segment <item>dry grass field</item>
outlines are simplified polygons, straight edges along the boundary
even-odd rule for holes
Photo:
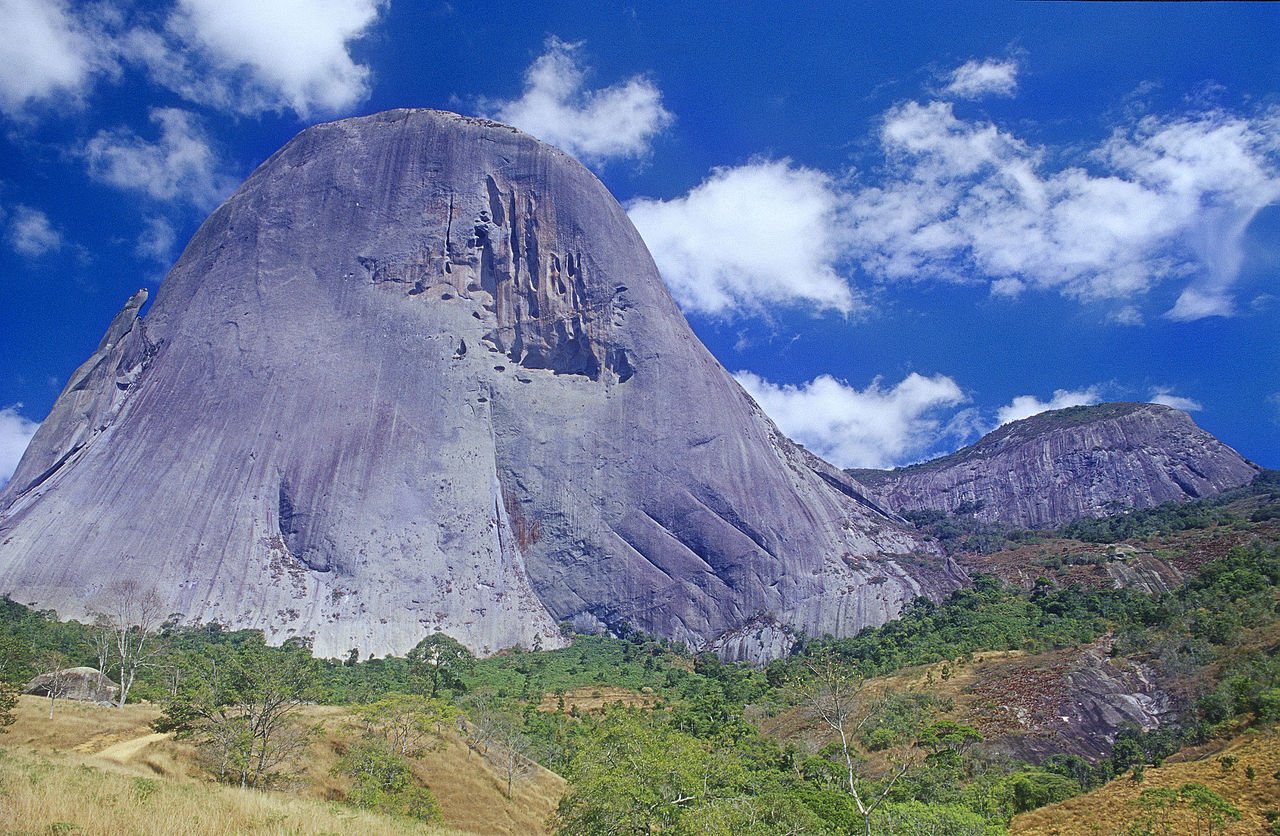
[[[1227,743],[1181,753],[1161,767],[1148,767],[1140,784],[1123,777],[1089,793],[1015,817],[1009,832],[1023,836],[1109,836],[1128,833],[1127,827],[1139,814],[1137,800],[1142,790],[1154,787],[1177,788],[1187,783],[1199,783],[1218,793],[1243,813],[1241,820],[1213,832],[1227,834],[1263,834],[1269,832],[1264,812],[1280,809],[1280,780],[1276,776],[1280,766],[1280,729],[1245,733]],[[1183,811],[1171,818],[1172,834],[1192,834],[1197,833],[1191,811]]]
[[[543,769],[515,784],[514,799],[504,797],[505,783],[482,758],[452,736],[414,763],[415,776],[433,791],[443,810],[445,827],[435,827],[360,811],[341,803],[348,787],[330,772],[348,742],[358,734],[358,727],[346,709],[314,705],[305,712],[305,722],[323,724],[324,737],[313,747],[304,772],[287,792],[244,791],[211,783],[200,771],[193,747],[153,732],[148,724],[160,713],[154,706],[136,705],[120,710],[60,700],[53,722],[47,719],[47,700],[23,696],[17,710],[17,721],[0,740],[0,834],[67,834],[102,836],[190,834],[197,836],[221,834],[534,834],[546,832],[545,823],[563,794],[564,780]]]

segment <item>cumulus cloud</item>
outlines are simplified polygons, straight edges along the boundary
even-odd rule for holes
[[[647,244],[666,283],[684,310],[719,315],[741,309],[756,310],[767,304],[801,304],[848,313],[858,305],[854,292],[836,267],[843,251],[841,219],[845,199],[829,175],[783,161],[760,161],[739,167],[719,169],[686,195],[670,200],[638,199],[628,206],[629,215]]]
[[[38,428],[40,424],[24,417],[19,413],[20,403],[0,409],[0,487],[4,486],[9,480],[17,466],[25,449]]]
[[[87,143],[84,153],[91,177],[123,189],[140,191],[160,201],[184,201],[200,208],[210,208],[224,198],[235,186],[235,179],[223,172],[221,162],[193,113],[178,108],[159,108],[151,110],[151,120],[160,130],[159,139],[151,143],[125,128],[100,132]]]
[[[369,31],[389,3],[380,0],[179,0],[163,32],[136,29],[128,38],[130,55],[148,65],[158,80],[190,100],[246,114],[289,109],[305,119],[316,114],[337,114],[365,100],[370,90],[371,70],[352,59],[350,46]]]
[[[34,258],[59,249],[62,245],[61,235],[51,224],[47,215],[41,210],[19,205],[14,208],[8,231],[8,240],[15,251],[22,255]]]
[[[662,105],[660,91],[651,80],[638,76],[602,89],[585,89],[586,72],[579,60],[580,44],[570,44],[553,37],[547,41],[545,53],[534,61],[526,72],[524,93],[518,99],[485,103],[484,108],[492,118],[507,123],[560,148],[587,162],[600,163],[610,159],[643,156],[648,152],[654,137],[672,122],[673,117]]]
[[[1081,167],[1051,168],[1044,152],[992,123],[961,119],[948,102],[906,102],[887,112],[879,137],[890,168],[882,182],[859,189],[852,197],[852,249],[866,271],[881,278],[987,282],[996,295],[1015,295],[1028,289],[1053,290],[1082,300],[1125,300],[1140,296],[1162,281],[1190,279],[1167,316],[1181,321],[1234,312],[1231,290],[1243,261],[1243,234],[1259,211],[1280,196],[1280,109],[1247,117],[1218,110],[1175,117],[1148,117],[1118,130],[1088,158],[1097,172]]]
[[[1097,387],[1089,387],[1081,390],[1055,390],[1050,400],[1046,402],[1033,395],[1021,395],[1014,397],[1010,403],[1000,408],[997,414],[997,422],[999,426],[1047,411],[1076,406],[1096,404],[1101,400]]]
[[[1198,411],[1203,408],[1201,403],[1192,399],[1174,394],[1171,389],[1164,387],[1158,387],[1151,392],[1149,402],[1166,406],[1188,412]]]
[[[5,35],[0,38],[0,110],[11,116],[19,115],[30,103],[58,98],[61,104],[76,101],[90,84],[95,73],[104,68],[104,59],[99,46],[84,22],[73,14],[64,0],[0,0],[0,23]]]
[[[952,73],[948,85],[943,89],[942,94],[962,98],[975,98],[987,95],[1014,96],[1017,86],[1018,63],[1012,60],[985,59],[966,62]]]
[[[862,391],[825,374],[799,386],[774,384],[746,370],[734,375],[785,434],[840,467],[889,467],[915,460],[951,433],[942,413],[968,399],[954,380],[941,374],[929,378],[913,372],[893,387],[886,388],[878,377]]]

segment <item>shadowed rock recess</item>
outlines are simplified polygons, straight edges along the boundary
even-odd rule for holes
[[[787,650],[795,632],[847,634],[891,618],[916,595],[937,597],[960,584],[963,573],[891,516],[868,502],[859,483],[787,441],[691,333],[625,213],[595,178],[569,156],[505,126],[434,111],[403,110],[311,127],[273,156],[200,228],[141,320],[142,292],[112,322],[97,352],[73,375],[0,498],[0,593],[80,617],[121,577],[156,585],[168,608],[188,619],[313,637],[319,654],[405,652],[426,634],[442,629],[483,654],[514,644],[560,646],[562,621],[584,630],[638,628],[737,658],[763,660]]]
[[[942,458],[892,471],[852,470],[847,473],[873,488],[896,512],[938,510],[1026,528],[1054,527],[1081,517],[1095,517],[1213,495],[1251,483],[1261,470],[1195,424],[1185,412],[1157,404],[1117,402],[1050,411],[1007,424],[971,445]]]

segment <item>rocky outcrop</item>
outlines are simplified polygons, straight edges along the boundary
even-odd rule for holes
[[[1000,678],[979,682],[966,693],[976,724],[982,728],[992,750],[1036,763],[1053,754],[1072,753],[1093,761],[1109,756],[1117,735],[1124,728],[1150,731],[1173,719],[1177,707],[1172,696],[1161,686],[1155,670],[1143,662],[1111,656],[1114,639],[1109,636],[1083,648],[1025,660],[1025,666],[1007,665]]]
[[[1085,516],[1099,516],[1213,495],[1252,482],[1260,469],[1195,425],[1185,412],[1156,404],[1112,403],[1051,411],[1005,425],[970,446],[930,462],[890,471],[855,470],[849,473],[873,489],[895,511],[939,510],[1023,528],[1052,527]]]
[[[445,631],[481,653],[516,644],[557,646],[563,621],[583,630],[636,628],[756,661],[786,651],[795,633],[846,635],[893,617],[916,595],[939,596],[961,584],[964,574],[898,520],[865,499],[865,487],[787,441],[696,339],[671,300],[627,215],[588,171],[564,154],[500,124],[415,109],[309,128],[270,159],[199,229],[142,320],[136,296],[113,322],[101,347],[68,384],[0,498],[0,591],[74,617],[84,615],[111,582],[128,577],[157,588],[166,608],[189,618],[312,638],[320,654],[405,652],[429,632]]]
[[[48,697],[52,690],[54,698],[93,702],[112,702],[120,687],[99,670],[88,667],[75,667],[41,674],[29,681],[23,688],[23,694]]]

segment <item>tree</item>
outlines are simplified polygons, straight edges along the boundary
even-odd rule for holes
[[[429,697],[437,698],[441,689],[466,690],[460,676],[473,670],[475,658],[468,649],[456,640],[444,633],[436,632],[420,641],[407,655],[411,674],[428,682],[430,686]]]
[[[440,700],[419,695],[393,694],[378,701],[360,706],[355,711],[364,725],[367,735],[381,739],[397,754],[403,756],[417,756],[431,743],[435,743],[443,736],[445,727],[457,716],[457,709]]]
[[[1195,832],[1198,836],[1202,832],[1210,836],[1220,831],[1227,821],[1238,821],[1242,815],[1239,809],[1230,804],[1219,794],[1205,786],[1197,783],[1186,783],[1178,789],[1178,798],[1189,806],[1195,817]]]
[[[397,752],[381,738],[367,737],[348,748],[332,771],[336,774],[344,775],[352,779],[353,787],[347,798],[348,802],[357,806],[382,812],[408,816],[423,821],[438,821],[441,817],[440,807],[428,788],[415,783],[410,764],[403,754]]]
[[[68,691],[71,683],[71,677],[68,670],[69,662],[67,657],[59,651],[49,650],[38,654],[35,660],[36,667],[50,701],[48,719],[53,720],[55,716],[55,706],[57,699],[64,697]]]
[[[801,689],[801,697],[817,717],[837,735],[839,754],[843,761],[845,789],[853,799],[863,820],[865,836],[871,836],[873,813],[886,799],[893,786],[910,769],[910,761],[896,765],[876,795],[865,798],[859,789],[859,782],[854,763],[853,737],[872,716],[872,705],[861,696],[863,679],[855,669],[832,652],[827,652],[806,661],[806,680]]]
[[[574,758],[569,771],[572,782],[569,791],[561,800],[555,818],[556,832],[578,834],[646,834],[673,830],[692,806],[706,800],[708,786],[714,777],[707,769],[706,751],[694,737],[669,727],[657,717],[646,717],[631,711],[611,711],[588,728],[586,740]]]
[[[164,618],[161,599],[153,588],[146,588],[135,579],[124,579],[110,585],[106,593],[103,610],[95,614],[95,646],[101,671],[106,674],[108,666],[114,665],[119,673],[119,692],[117,707],[123,707],[140,669],[147,664],[157,649],[155,639],[157,631]]]
[[[267,786],[294,766],[309,747],[317,730],[298,725],[295,714],[315,694],[319,667],[306,642],[292,639],[279,649],[267,647],[261,633],[249,633],[250,638],[237,646],[213,645],[183,663],[185,674],[177,691],[154,726],[160,731],[174,731],[178,736],[194,738],[211,761],[210,768],[222,781],[257,788]]]
[[[478,753],[496,768],[505,780],[507,797],[512,798],[514,782],[532,773],[536,765],[530,756],[532,744],[522,730],[522,724],[519,717],[499,707],[490,695],[484,693],[472,703],[468,717],[459,721],[459,725],[470,750]]]

